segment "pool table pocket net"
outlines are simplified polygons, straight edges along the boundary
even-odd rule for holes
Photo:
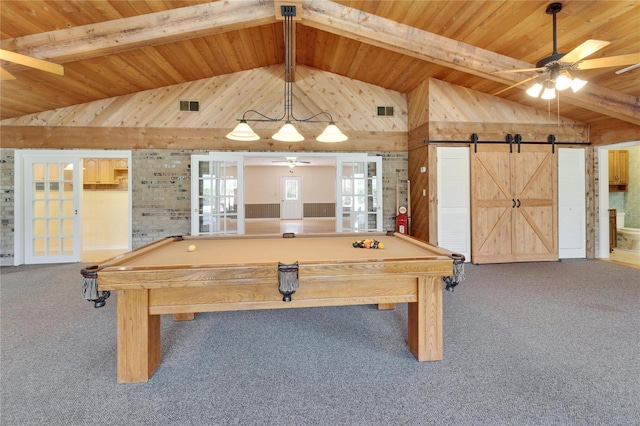
[[[83,276],[82,291],[82,296],[85,300],[93,302],[96,309],[104,306],[108,297],[110,296],[110,291],[98,291],[97,274],[100,268],[96,265],[89,267],[81,270],[81,275]]]
[[[288,302],[292,301],[291,295],[295,293],[299,286],[298,276],[299,266],[299,261],[291,264],[285,264],[278,262],[278,274],[279,290],[283,297],[283,301]]]

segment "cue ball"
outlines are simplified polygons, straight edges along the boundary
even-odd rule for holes
[[[188,247],[188,251],[191,252],[195,251],[196,250],[196,246],[194,245],[189,245]]]

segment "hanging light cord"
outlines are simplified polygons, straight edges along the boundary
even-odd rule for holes
[[[326,111],[322,111],[307,118],[303,119],[296,118],[293,113],[293,66],[294,62],[293,53],[293,16],[284,16],[284,46],[285,50],[284,67],[284,110],[281,116],[274,118],[269,117],[259,111],[251,109],[244,112],[242,118],[237,121],[266,122],[277,122],[284,121],[288,122],[321,123],[328,123],[335,124],[331,114]],[[260,119],[251,119],[247,118],[247,114],[255,114],[254,113],[264,118]],[[328,120],[324,119],[315,119],[323,115],[328,116]]]

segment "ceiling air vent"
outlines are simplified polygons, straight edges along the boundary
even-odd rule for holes
[[[179,107],[180,111],[187,111],[196,112],[200,110],[199,105],[199,101],[181,101],[183,100],[179,101]]]
[[[281,12],[282,16],[287,17],[287,16],[291,17],[295,17],[296,15],[296,6],[291,6],[281,5]]]
[[[394,108],[391,106],[378,106],[377,109],[377,116],[393,116],[394,114]]]

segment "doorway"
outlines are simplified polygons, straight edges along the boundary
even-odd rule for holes
[[[627,199],[630,195],[628,192],[624,193],[616,193],[615,200],[610,200],[609,183],[609,164],[608,159],[610,150],[621,150],[640,149],[640,141],[632,141],[624,143],[615,144],[598,147],[597,153],[599,168],[598,178],[599,208],[599,213],[598,220],[600,224],[598,236],[599,241],[596,253],[596,258],[604,259],[608,259],[622,263],[638,266],[640,263],[637,256],[633,256],[631,260],[627,259],[615,259],[621,253],[610,253],[608,243],[610,236],[609,225],[609,208],[623,209],[627,203]],[[640,182],[636,182],[631,173],[630,176],[629,189],[633,186],[637,187]],[[620,203],[611,203],[611,201],[620,201]],[[629,226],[627,221],[624,226]],[[637,214],[636,210],[631,214]]]
[[[280,195],[281,199],[280,208],[280,220],[288,220],[303,219],[302,179],[300,176],[282,176],[280,184]]]
[[[103,249],[113,249],[123,252],[131,250],[131,200],[130,169],[131,151],[55,150],[16,150],[14,182],[15,192],[15,219],[14,264],[38,264],[105,260],[108,256],[86,261],[83,255],[85,249],[97,244]],[[108,185],[115,189],[120,189],[122,201],[117,214],[99,203],[105,201],[113,207],[114,203],[102,194],[94,197],[86,193],[85,170],[85,159],[96,159],[96,165],[102,162],[102,168],[93,170],[101,172],[93,175],[103,178],[113,172],[113,177],[108,180],[95,181],[91,185],[98,186]],[[98,230],[103,231],[111,237],[122,234],[123,238],[117,245],[101,243],[95,237],[84,238],[85,234]],[[114,223],[110,230],[105,225],[106,220]],[[111,169],[103,168],[110,163]],[[86,225],[93,221],[93,226]]]
[[[82,233],[82,243],[81,262],[98,262],[129,251],[129,206],[128,178],[129,162],[127,158],[116,157],[94,158],[82,158],[82,206],[81,211]]]
[[[191,227],[193,235],[222,234],[236,234],[253,233],[257,229],[280,229],[285,222],[314,220],[304,225],[304,232],[315,232],[306,229],[325,229],[329,223],[333,232],[358,232],[381,231],[383,226],[382,191],[382,158],[361,153],[305,153],[295,159],[295,177],[290,162],[291,153],[277,152],[243,152],[233,153],[213,151],[206,155],[191,155],[192,190],[191,199],[192,222]],[[234,163],[237,167],[233,179],[237,179],[233,197],[237,205],[232,218],[234,226],[220,227],[203,226],[207,201],[204,183],[201,178],[211,165],[227,163]],[[282,213],[290,207],[284,204],[286,194],[287,181],[290,190],[297,193],[296,208]],[[303,189],[303,181],[312,182]],[[287,217],[295,217],[299,219],[283,219]]]

